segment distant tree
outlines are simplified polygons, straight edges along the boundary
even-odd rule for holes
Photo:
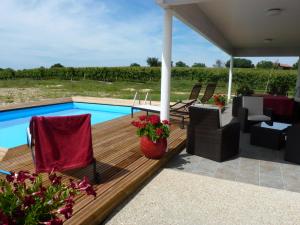
[[[62,64],[58,63],[55,64],[50,67],[53,68],[63,68],[64,66]]]
[[[293,69],[298,69],[299,59],[297,62],[293,64]]]
[[[203,63],[195,63],[191,66],[194,67],[205,67],[207,66]]]
[[[153,67],[160,67],[161,65],[161,63],[158,58],[152,57],[148,57],[146,63],[147,61],[148,66]]]
[[[16,72],[15,71],[15,70],[11,68],[5,68],[7,69],[3,69],[12,73]]]
[[[7,69],[3,69],[1,72],[1,74],[2,76],[10,79],[14,77],[15,73],[15,71],[14,70],[10,68],[5,68]]]
[[[136,63],[132,63],[131,65],[130,63],[130,67],[140,67],[140,64]]]
[[[175,63],[175,66],[178,67],[188,67],[188,65],[182,61],[179,61]]]
[[[254,65],[251,60],[240,58],[234,58],[233,63],[233,67],[238,68],[254,68]],[[227,66],[225,67],[230,67],[230,60],[228,60],[225,65]]]
[[[224,66],[224,64],[221,60],[217,59],[214,65],[213,66],[213,67],[218,68],[223,68]]]
[[[263,60],[259,62],[258,62],[256,66],[258,68],[266,68],[267,69],[274,68],[274,63],[271,61],[267,61]]]

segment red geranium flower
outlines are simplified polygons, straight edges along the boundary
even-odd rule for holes
[[[77,186],[77,185],[74,181],[73,179],[69,179],[69,183],[70,182],[68,187],[73,188],[71,189],[75,189]]]
[[[145,115],[141,115],[143,116],[139,116],[139,118],[141,121],[145,121],[147,118],[147,116]]]
[[[6,180],[11,183],[12,182],[14,181],[15,177],[15,173],[13,172],[12,171],[10,175],[6,175]]]
[[[7,175],[6,178],[6,179],[8,182],[12,182],[16,180],[19,183],[24,183],[27,178],[28,180],[31,176],[29,172],[27,171],[21,171],[18,173],[11,173],[11,175]]]
[[[7,216],[0,210],[0,221],[1,221],[3,225],[9,225],[10,221],[9,223],[9,217]]]
[[[62,177],[60,176],[58,176],[54,173],[50,174],[49,175],[49,179],[53,185],[60,185],[61,183]]]
[[[65,200],[66,204],[70,205],[74,205],[75,203],[72,197],[70,196],[66,199]]]
[[[56,211],[59,213],[63,215],[64,215],[65,219],[69,219],[72,215],[73,211],[72,205],[68,204],[66,206]]]
[[[44,200],[45,196],[44,191],[40,191],[32,193],[32,196],[37,196],[42,199]]]
[[[169,125],[171,123],[167,120],[163,120],[162,123],[166,125]]]
[[[51,220],[40,224],[51,225],[63,225],[63,223],[62,219],[56,218],[55,218]]]
[[[138,121],[133,121],[132,124],[134,126],[139,128],[139,127],[141,123]]]
[[[146,124],[144,123],[140,123],[138,127],[138,128],[142,129],[146,127]]]
[[[25,207],[29,207],[34,204],[35,204],[35,199],[31,196],[33,195],[28,195],[30,196],[25,196],[24,201],[24,205]]]
[[[161,136],[163,134],[163,130],[161,128],[157,128],[156,130],[156,134],[159,136]]]
[[[149,119],[149,120],[152,125],[156,125],[160,122],[160,118],[156,115],[152,115]]]
[[[140,137],[145,136],[152,140],[154,142],[155,142],[161,138],[168,138],[169,136],[170,131],[169,127],[170,123],[168,120],[160,121],[160,117],[156,115],[152,115],[150,116],[141,116],[139,117],[139,121],[132,121],[131,124],[136,127],[138,128],[137,131],[137,135]]]
[[[96,197],[96,193],[92,186],[89,182],[88,178],[85,176],[83,180],[84,181],[82,181],[78,184],[78,188],[82,191],[84,191],[89,195],[94,195],[92,196]]]

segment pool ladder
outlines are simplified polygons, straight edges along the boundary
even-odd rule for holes
[[[136,92],[134,96],[133,103],[134,106],[135,104],[135,103],[137,100],[139,105],[141,104],[141,100],[140,96],[141,98],[140,92]],[[150,105],[152,104],[151,95],[150,96],[149,92],[147,92],[144,99],[144,105],[148,105],[147,104],[148,101]],[[149,97],[149,101],[148,99]]]

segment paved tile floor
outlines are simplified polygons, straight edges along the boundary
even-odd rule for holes
[[[171,168],[197,174],[206,175],[212,177],[246,183],[275,188],[298,192],[300,192],[300,165],[297,165],[284,161],[284,149],[278,151],[250,145],[250,135],[241,133],[240,142],[240,154],[237,158],[221,163],[216,162],[201,157],[188,154],[184,151],[170,162],[167,166],[167,168]],[[231,112],[229,111],[223,115],[223,121],[229,121]]]

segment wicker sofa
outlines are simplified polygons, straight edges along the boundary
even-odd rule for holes
[[[189,109],[190,118],[190,122],[188,126],[187,133],[187,152],[191,154],[196,155],[216,161],[221,162],[231,158],[239,154],[239,148],[240,126],[239,122],[232,122],[222,127],[221,122],[220,115],[220,110],[217,108],[204,108],[192,106]]]

